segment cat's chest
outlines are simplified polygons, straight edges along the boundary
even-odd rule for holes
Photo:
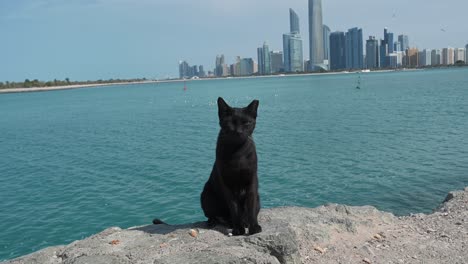
[[[226,184],[232,186],[237,185],[241,186],[245,185],[249,185],[252,181],[253,177],[255,177],[257,169],[256,157],[250,156],[245,156],[234,159],[226,160],[218,163],[220,171],[221,176]]]

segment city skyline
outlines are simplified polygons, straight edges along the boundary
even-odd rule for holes
[[[272,3],[261,0],[254,3],[242,0],[233,3],[213,1],[208,1],[198,4],[188,1],[179,1],[168,3],[156,3],[152,1],[140,1],[136,3],[126,0],[111,2],[107,0],[76,0],[64,2],[52,0],[21,1],[3,1],[0,6],[0,29],[7,38],[1,43],[0,56],[7,62],[0,67],[0,80],[21,81],[26,78],[43,80],[68,78],[75,80],[144,77],[151,78],[178,77],[177,62],[183,60],[203,65],[207,71],[212,69],[215,54],[224,54],[227,61],[232,62],[236,56],[256,58],[256,47],[267,41],[271,50],[282,50],[282,34],[289,31],[288,8],[293,8],[301,19],[300,28],[307,32],[307,0],[293,0],[286,3]],[[468,5],[465,1],[455,0],[442,3],[418,0],[408,3],[398,0],[388,3],[384,1],[357,0],[352,3],[334,0],[323,1],[323,24],[329,25],[331,32],[340,31],[346,32],[351,27],[362,27],[364,39],[371,35],[381,37],[383,28],[388,27],[396,36],[402,34],[410,36],[411,45],[421,50],[447,47],[462,48],[468,43],[468,28],[461,26],[463,13]],[[271,26],[258,31],[255,26],[245,30],[248,25],[253,25],[258,21],[267,21]],[[302,33],[304,60],[309,58],[307,34]],[[215,21],[238,21],[241,26],[218,25]],[[259,14],[256,10],[265,5],[270,7]],[[426,12],[414,12],[417,7],[425,8]],[[189,12],[192,6],[204,11]]]

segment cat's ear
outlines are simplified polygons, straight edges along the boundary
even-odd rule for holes
[[[259,101],[258,100],[254,100],[246,107],[248,108],[246,108],[249,113],[255,118],[257,117],[257,110],[259,105]]]
[[[221,118],[223,116],[228,115],[231,111],[231,107],[225,102],[223,98],[219,97],[217,101],[218,106],[218,110],[219,118]]]

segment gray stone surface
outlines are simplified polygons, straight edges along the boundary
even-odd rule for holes
[[[61,263],[65,264],[136,263],[166,264],[181,263],[428,263],[468,263],[468,187],[463,191],[451,192],[443,204],[432,215],[418,214],[402,217],[397,217],[389,213],[379,211],[372,206],[353,207],[342,205],[330,204],[314,208],[284,207],[262,210],[258,218],[264,231],[252,236],[228,237],[229,230],[222,226],[207,230],[203,222],[180,225],[152,225],[123,229],[112,227],[88,238],[63,246],[52,247],[3,263]],[[195,237],[190,234],[192,229],[197,232]]]

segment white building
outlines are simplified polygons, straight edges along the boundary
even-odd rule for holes
[[[456,63],[458,61],[465,61],[465,49],[463,48],[455,48],[454,51],[454,63]]]

